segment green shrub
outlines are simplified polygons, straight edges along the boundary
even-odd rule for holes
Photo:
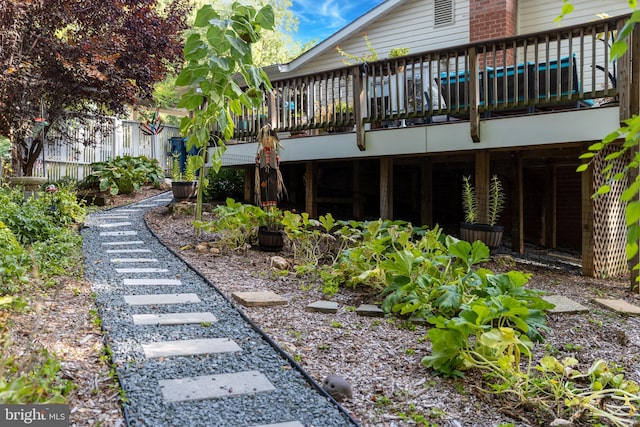
[[[100,191],[109,191],[112,195],[120,194],[128,194],[140,188],[141,186],[149,184],[154,186],[159,186],[164,179],[163,171],[157,160],[141,156],[135,157],[126,155],[113,158],[103,162],[96,162],[91,164],[92,172],[83,183],[83,187],[99,186]]]
[[[244,193],[244,171],[240,169],[228,168],[222,168],[216,174],[211,167],[208,172],[208,184],[204,190],[204,196],[208,201],[221,200],[226,200],[227,198],[231,198],[235,200],[242,200]]]

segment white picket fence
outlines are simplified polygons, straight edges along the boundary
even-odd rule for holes
[[[51,180],[58,180],[64,177],[82,181],[90,172],[90,166],[92,162],[104,161],[111,158],[124,155],[139,156],[143,155],[153,159],[157,159],[166,172],[169,172],[171,164],[171,149],[170,138],[180,136],[179,128],[172,126],[165,126],[162,132],[157,135],[148,136],[139,129],[139,122],[112,118],[109,125],[114,127],[103,135],[100,131],[93,129],[91,124],[70,129],[66,131],[73,134],[73,142],[58,138],[53,138],[45,144],[42,157],[37,161],[34,170],[34,176],[45,176]],[[90,144],[85,144],[84,135],[91,135],[97,142]]]

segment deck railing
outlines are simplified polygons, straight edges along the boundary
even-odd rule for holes
[[[543,32],[493,40],[351,66],[289,79],[272,79],[274,90],[265,100],[260,109],[246,111],[236,119],[236,137],[238,141],[253,141],[258,128],[269,122],[279,132],[315,134],[326,132],[354,131],[370,123],[370,128],[426,124],[442,120],[469,120],[474,126],[481,118],[510,114],[523,114],[552,109],[590,107],[616,101],[619,92],[617,63],[609,61],[610,48],[617,30],[627,20],[625,16]]]

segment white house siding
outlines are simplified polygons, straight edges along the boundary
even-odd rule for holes
[[[584,0],[574,1],[575,9],[572,13],[568,15],[559,23],[554,22],[555,18],[560,14],[563,4],[562,0],[518,0],[518,34],[524,34],[556,29],[562,26],[567,26],[594,21],[600,18],[596,15],[603,12],[613,16],[623,15],[631,12],[626,0]]]
[[[399,5],[396,9],[374,21],[368,22],[364,27],[354,28],[352,33],[345,39],[336,43],[347,52],[358,55],[368,55],[368,51],[363,36],[363,32],[367,34],[380,59],[386,58],[392,48],[408,47],[411,54],[439,49],[469,43],[469,0],[454,0],[454,24],[434,27],[434,0],[409,0]],[[299,75],[334,69],[343,65],[342,58],[336,50],[334,45],[294,71],[289,75]]]

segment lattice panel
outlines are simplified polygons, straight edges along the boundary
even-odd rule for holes
[[[625,251],[626,239],[625,208],[626,204],[619,199],[627,183],[627,178],[614,183],[613,182],[609,193],[597,197],[594,201],[594,222],[593,226],[594,258],[593,262],[595,275],[602,277],[614,277],[623,275],[629,272]],[[620,147],[609,144],[592,162],[593,172],[593,179],[594,191],[605,183],[605,177],[601,172],[606,165],[603,159]],[[628,154],[616,160],[612,170],[612,175],[623,171],[624,166],[629,160]]]

